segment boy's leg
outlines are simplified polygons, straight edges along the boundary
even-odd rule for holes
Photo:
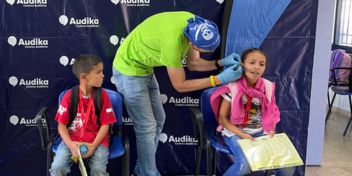
[[[109,152],[108,148],[102,145],[99,145],[97,149],[95,151],[93,155],[89,158],[89,162],[90,174],[92,176],[107,176],[109,175],[106,170],[108,162],[108,158]]]
[[[113,75],[116,85],[118,91],[123,94],[127,112],[133,121],[133,125],[136,136],[137,152],[138,156],[135,168],[134,169],[134,173],[138,175],[155,176],[159,176],[160,174],[156,167],[155,155],[156,151],[156,147],[155,140],[156,142],[157,124],[156,119],[154,115],[148,86],[151,85],[153,75],[145,76],[139,76],[137,77],[124,75],[113,69]]]
[[[238,138],[239,139],[241,138],[235,135],[234,136],[228,137],[224,136],[224,141],[226,144],[230,149],[235,158],[235,160],[233,164],[228,168],[224,174],[224,176],[239,176],[248,174],[250,171],[249,165],[247,160],[242,150],[237,142]]]
[[[63,176],[67,175],[70,171],[70,167],[72,164],[71,156],[72,156],[71,152],[68,147],[63,143],[65,142],[61,142],[58,147],[54,158],[53,162],[49,171],[51,175],[52,176]]]

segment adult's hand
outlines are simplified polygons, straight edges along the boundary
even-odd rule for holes
[[[224,68],[225,69],[234,65],[240,65],[240,55],[236,54],[237,53],[233,53],[224,58],[220,60],[220,63]]]
[[[222,84],[228,83],[234,81],[238,79],[242,76],[242,67],[239,65],[234,65],[232,66],[231,66],[222,71],[218,76],[218,77],[220,80]]]

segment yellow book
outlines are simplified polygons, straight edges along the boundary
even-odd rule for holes
[[[254,142],[248,139],[243,139],[237,140],[248,161],[252,171],[264,170],[296,166],[303,165],[303,162],[295,148],[292,143],[288,137],[285,133],[276,134],[271,138],[265,135],[265,136],[258,137]]]

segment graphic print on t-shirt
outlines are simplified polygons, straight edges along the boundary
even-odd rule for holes
[[[256,97],[253,97],[251,101],[251,107],[250,105],[248,120],[245,126],[242,130],[247,133],[252,134],[254,134],[262,130],[262,117],[260,99]],[[226,100],[230,102],[232,101],[232,97],[231,93],[225,93],[227,94],[222,94],[222,97]],[[245,110],[247,106],[247,96],[245,95],[244,95],[240,98],[243,104]],[[231,117],[231,112],[230,115]]]
[[[69,126],[69,130],[75,131],[79,131],[83,126],[83,121],[81,117],[81,113],[77,113],[77,115],[73,121],[70,127]]]
[[[246,128],[257,129],[262,127],[262,124],[261,119],[262,121],[261,107],[259,98],[253,97],[255,98],[252,98],[251,104],[249,112],[249,118],[247,123],[245,127]],[[245,95],[242,96],[242,101],[245,108],[247,105],[247,96]]]

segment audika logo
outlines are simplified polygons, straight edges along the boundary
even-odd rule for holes
[[[27,88],[49,88],[49,80],[41,79],[42,78],[25,79],[22,78],[20,79],[15,76],[10,76],[8,82],[9,80],[9,84],[14,87],[17,86],[23,86]]]
[[[59,18],[59,23],[63,25],[63,26],[70,25],[74,25],[76,27],[99,27],[99,19],[95,18],[88,17],[80,18],[73,18],[73,17],[69,19],[66,15],[61,15]]]
[[[12,5],[16,4],[17,5],[22,5],[24,7],[47,7],[47,0],[16,0],[18,1],[14,0],[6,0],[7,3],[12,6]]]
[[[31,118],[19,117],[16,115],[11,115],[9,119],[9,121],[13,126],[20,125],[24,125],[28,127],[32,126],[36,126],[36,121],[38,121],[34,118]],[[45,119],[42,119],[42,122],[44,126],[46,126],[46,122]]]
[[[9,36],[7,41],[9,42],[7,43],[13,47],[18,46],[23,46],[23,47],[28,49],[33,48],[48,48],[49,44],[48,45],[48,40],[43,39],[39,38],[34,38],[28,39],[20,38],[18,39],[14,36]]]
[[[176,106],[199,106],[199,99],[197,98],[193,98],[188,96],[184,97],[172,97],[174,96],[169,97],[165,94],[161,94],[161,99],[163,104],[169,103],[170,104],[174,104]]]
[[[75,58],[72,58],[70,59],[66,56],[64,55],[60,57],[59,60],[60,64],[66,67],[66,66],[71,65],[73,65],[75,61]]]
[[[169,136],[165,133],[161,133],[159,136],[159,141],[163,142],[161,143],[166,143],[166,142],[170,143],[174,143],[176,145],[197,145],[198,141],[195,138],[188,135],[179,136],[175,136],[171,135]]]
[[[122,121],[125,126],[129,126],[133,125],[133,120],[129,117],[122,117]]]
[[[165,94],[161,94],[161,98],[162,104],[163,104],[167,103],[168,99],[167,95]]]
[[[16,125],[18,124],[19,120],[18,116],[14,115],[13,115],[11,116],[10,116],[9,120],[11,124]]]
[[[216,3],[217,1],[220,5],[221,4],[225,1],[223,0],[216,0]]]
[[[150,6],[150,0],[111,0],[112,3],[116,5],[119,4],[127,6]]]
[[[115,78],[114,80],[113,76],[111,76],[110,80],[112,84],[116,85]]]
[[[122,37],[120,40],[119,37],[116,35],[111,35],[109,39],[110,43],[115,46],[118,44],[120,44],[121,45],[125,38]]]

